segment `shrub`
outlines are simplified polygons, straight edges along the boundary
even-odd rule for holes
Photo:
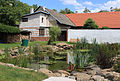
[[[105,26],[103,26],[102,29],[111,29],[109,27]]]
[[[100,44],[97,51],[96,62],[96,64],[100,66],[100,67],[104,69],[105,68],[111,68],[114,63],[113,59],[114,55],[115,57],[117,53],[117,48],[114,47],[117,47],[113,44],[114,45],[110,44]]]
[[[81,68],[82,69],[86,66],[87,66],[89,62],[88,63],[90,55],[89,52],[89,51],[90,50],[86,49],[88,44],[87,40],[84,38],[83,39],[82,37],[81,42],[78,40],[75,46],[76,46],[73,52],[73,54],[75,66],[76,69]]]
[[[95,22],[93,19],[89,18],[88,17],[88,21],[87,19],[83,27],[83,29],[98,29],[99,27]]]
[[[87,66],[89,62],[88,63],[90,55],[89,52],[89,50],[76,50],[73,52],[74,56],[75,65],[76,69],[81,68],[82,69],[86,66]]]
[[[114,65],[114,69],[115,71],[120,73],[120,59],[119,57],[116,61],[116,63]]]
[[[50,39],[48,43],[49,44],[54,41],[56,41],[58,37],[59,37],[61,33],[61,29],[60,28],[55,26],[56,27],[51,27],[49,31]]]
[[[39,49],[39,45],[37,44],[36,43],[33,47],[33,52],[36,56],[37,55],[40,53]]]
[[[0,24],[0,32],[5,33],[12,33],[10,34],[15,33],[20,33],[20,29],[16,27],[6,25]]]

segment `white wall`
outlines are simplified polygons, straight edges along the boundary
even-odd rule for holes
[[[108,42],[111,43],[120,43],[120,29],[116,29],[112,30],[114,29],[99,30],[88,30],[80,29],[82,30],[78,29],[69,29],[68,32],[68,41],[69,43],[70,39],[75,39],[79,38],[80,39],[85,37],[88,41],[89,43],[93,42],[91,41],[96,38],[97,42],[100,43]]]
[[[37,15],[33,15],[24,17],[24,18],[28,18],[28,22],[24,22],[20,21],[20,28],[31,27],[39,27],[40,25],[40,14],[35,14]]]

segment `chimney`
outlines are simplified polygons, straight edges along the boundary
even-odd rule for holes
[[[45,12],[45,7],[44,6],[42,7]]]
[[[78,13],[78,11],[75,11],[75,13]]]
[[[33,6],[30,10],[31,15],[33,12],[34,14],[34,10]]]

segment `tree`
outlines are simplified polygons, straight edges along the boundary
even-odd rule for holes
[[[98,12],[110,12],[107,10],[101,10]]]
[[[114,10],[114,8],[112,7],[110,7],[110,11],[113,12]]]
[[[57,12],[56,8],[55,10],[54,8],[53,10]]]
[[[86,29],[98,29],[99,27],[95,22],[93,19],[89,18],[88,18],[87,22],[86,20],[84,25],[83,28]]]
[[[61,33],[61,29],[59,27],[53,26],[55,27],[51,27],[49,31],[50,39],[48,43],[49,44],[51,44],[51,42],[56,41],[58,37],[59,37]]]
[[[0,23],[2,23],[8,25],[12,25],[19,24],[19,22],[21,18],[24,14],[28,14],[30,10],[30,6],[26,4],[21,2],[18,0],[1,0],[0,3]]]
[[[120,8],[114,8],[115,13],[116,12],[120,11]]]
[[[66,7],[63,11],[61,8],[60,13],[65,14],[69,14],[74,13],[74,12],[67,8]]]
[[[33,6],[31,6],[35,9],[34,10],[38,8],[37,4],[33,4]]]
[[[86,13],[90,13],[91,11],[87,8],[85,8],[83,12]]]

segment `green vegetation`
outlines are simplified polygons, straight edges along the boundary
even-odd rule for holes
[[[93,19],[89,18],[87,19],[89,20],[86,20],[84,25],[83,28],[84,29],[98,29],[99,27],[95,22]]]
[[[120,58],[118,58],[115,63],[114,65],[114,69],[115,71],[120,73]]]
[[[3,43],[0,44],[0,49],[8,47],[9,48],[11,48],[21,46],[21,45],[20,41],[19,43],[11,43],[7,44]],[[32,41],[34,42],[29,42],[29,46],[32,46],[37,43],[38,44],[43,45],[47,45],[49,43],[46,41]],[[52,43],[57,43],[55,44],[60,43],[64,41],[57,41]],[[68,44],[73,44],[75,43],[65,42]]]
[[[80,43],[78,40],[75,46],[75,49],[73,51],[74,61],[75,65],[75,69],[79,69],[80,68],[82,70],[84,70],[82,69],[90,63],[88,62],[90,57],[89,51],[87,45],[88,43],[86,39],[84,38],[80,40],[82,41]]]
[[[7,24],[5,25],[10,25],[14,26],[16,24],[20,24],[17,22],[19,22],[22,16],[29,13],[30,11],[30,6],[28,4],[20,2],[19,0],[1,0],[0,3],[0,23]]]
[[[87,8],[85,8],[83,12],[84,13],[90,13],[91,11]]]
[[[18,69],[6,66],[0,65],[0,81],[41,81],[46,78],[47,78],[47,76],[41,73],[39,73],[32,71],[28,71],[20,69]]]
[[[59,37],[61,33],[61,29],[58,27],[51,27],[49,31],[50,39],[48,43],[48,44],[52,44],[50,43],[56,41],[58,37]]]
[[[65,14],[69,14],[74,13],[74,12],[67,8],[66,7],[63,11],[61,8],[60,13]]]
[[[105,26],[103,26],[102,29],[111,29],[109,27]]]
[[[5,33],[12,33],[10,34],[16,33],[20,33],[20,29],[16,27],[6,25],[0,24],[0,32]]]
[[[21,45],[21,43],[12,43],[8,44],[0,44],[0,49],[8,47],[9,48],[17,47]]]
[[[107,10],[101,10],[98,12],[110,12]]]

